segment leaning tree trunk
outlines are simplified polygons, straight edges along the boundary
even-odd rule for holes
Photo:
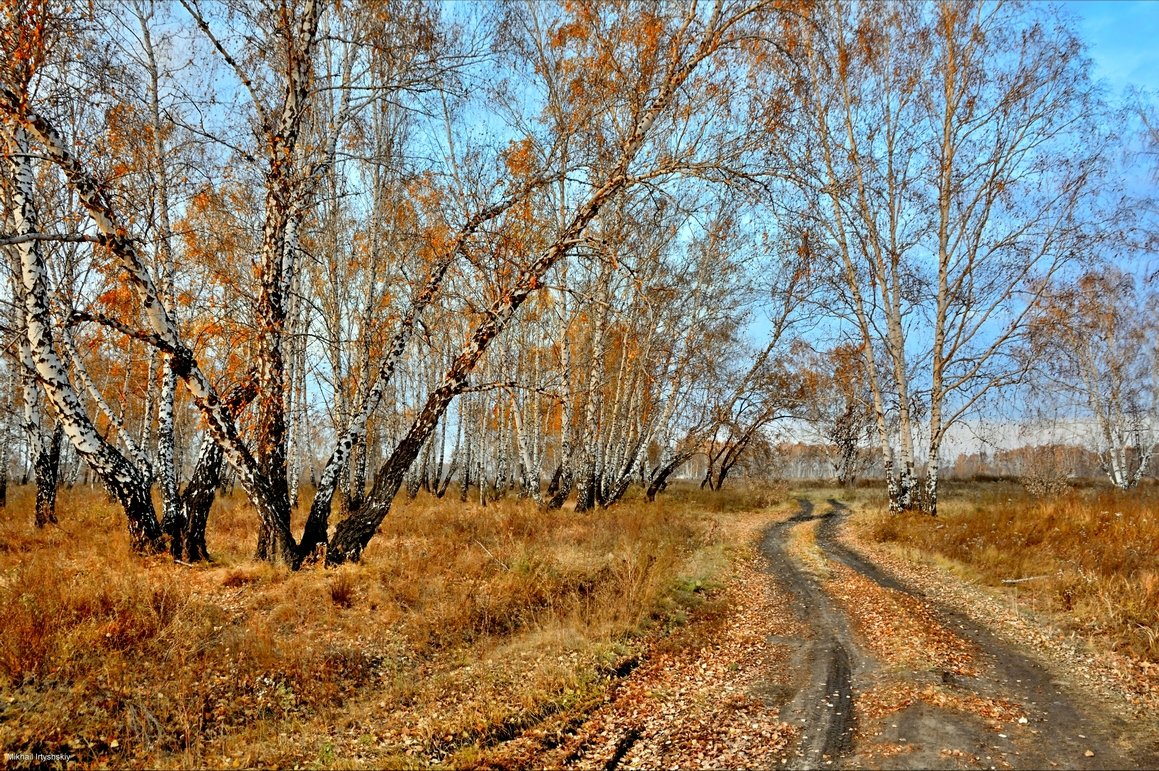
[[[156,551],[164,548],[164,541],[150,495],[148,477],[103,438],[96,430],[70,382],[68,372],[55,348],[48,299],[47,272],[39,241],[30,240],[18,245],[25,331],[35,372],[48,400],[54,407],[58,423],[75,448],[120,503],[126,515],[132,546],[136,551]],[[17,128],[11,138],[13,147],[8,158],[13,178],[12,192],[15,229],[21,235],[39,233],[33,197],[35,178],[30,158],[27,136],[23,128]]]
[[[483,209],[467,220],[447,249],[432,265],[423,284],[414,296],[393,337],[390,348],[380,364],[372,384],[354,416],[338,440],[318,482],[299,548],[300,555],[310,552],[326,540],[333,496],[354,450],[361,445],[362,450],[351,487],[357,496],[352,502],[347,496],[347,512],[352,513],[361,507],[364,497],[366,474],[366,433],[369,420],[389,386],[394,386],[394,374],[425,310],[437,297],[448,270],[461,253],[470,238],[482,225],[499,216],[517,202],[514,197],[499,204]],[[469,451],[468,460],[464,465],[464,480],[461,498],[465,501],[470,481]]]
[[[596,215],[603,204],[624,186],[627,176],[622,172],[599,189],[579,211],[555,243],[546,249],[537,260],[521,272],[512,290],[493,303],[471,335],[471,340],[447,370],[439,387],[431,393],[406,434],[377,473],[371,492],[363,508],[339,524],[327,554],[328,565],[359,560],[364,549],[389,511],[403,481],[404,475],[449,404],[466,387],[467,379],[489,344],[503,329],[529,295],[539,287],[544,274],[565,255],[573,242]],[[480,478],[480,488],[485,490],[485,483]]]
[[[645,492],[645,499],[649,502],[654,501],[657,494],[666,488],[670,476],[691,457],[691,454],[678,453],[663,464],[652,471]]]

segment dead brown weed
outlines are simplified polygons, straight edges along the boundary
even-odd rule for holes
[[[252,561],[255,516],[241,498],[227,497],[215,505],[207,541],[215,563],[190,567],[131,555],[117,508],[99,490],[61,490],[60,528],[34,529],[26,490],[15,490],[0,520],[0,602],[6,613],[0,640],[0,741],[8,752],[70,753],[78,763],[157,767],[428,764],[513,735],[547,714],[587,703],[639,653],[634,639],[679,622],[704,601],[727,567],[733,534],[725,525],[741,496],[707,508],[697,495],[634,503],[584,515],[541,511],[527,501],[501,500],[484,507],[424,496],[398,504],[359,564],[338,570],[308,569],[296,573]]]

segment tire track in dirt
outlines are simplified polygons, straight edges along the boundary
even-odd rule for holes
[[[787,550],[786,540],[792,529],[815,519],[813,503],[801,498],[799,511],[791,518],[767,529],[762,548],[771,572],[792,596],[795,613],[813,634],[809,639],[777,640],[797,647],[792,663],[799,675],[796,693],[782,709],[782,719],[802,729],[802,734],[788,768],[815,768],[837,760],[852,751],[854,729],[852,680],[869,662],[854,644],[845,616],[831,601],[816,580],[801,568]]]
[[[953,692],[984,699],[1014,700],[1027,712],[1026,723],[1002,734],[978,720],[922,702],[906,707],[893,717],[880,739],[906,742],[915,751],[873,761],[877,766],[898,768],[969,767],[980,764],[1016,768],[1154,768],[1158,758],[1129,758],[1119,752],[1112,737],[1127,728],[1081,705],[1059,685],[1044,666],[1000,640],[995,633],[968,618],[927,599],[921,591],[904,585],[838,541],[837,530],[849,513],[846,505],[830,498],[828,511],[819,517],[812,516],[812,506],[803,501],[796,523],[820,518],[816,533],[816,545],[826,559],[842,564],[884,589],[922,600],[943,626],[979,649],[985,663],[976,676],[959,678],[941,674]],[[801,582],[802,574],[790,559],[781,559],[777,571],[789,584]],[[870,758],[859,757],[855,748],[844,756],[852,766],[866,763]],[[810,618],[831,629],[827,611]],[[912,677],[919,683],[929,682],[930,672],[912,672]],[[849,644],[852,651],[859,648],[855,638]],[[769,538],[783,534],[772,530]]]

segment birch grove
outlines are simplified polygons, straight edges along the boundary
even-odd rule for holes
[[[7,21],[12,63],[0,99],[10,139],[15,218],[28,336],[39,384],[71,444],[122,503],[140,549],[170,548],[176,558],[204,558],[204,518],[224,462],[260,518],[256,556],[296,566],[320,552],[331,565],[359,557],[403,485],[445,493],[453,473],[494,497],[513,490],[556,506],[574,483],[580,509],[613,503],[678,441],[696,363],[697,336],[726,320],[705,310],[719,276],[706,266],[723,255],[696,243],[694,218],[729,188],[726,165],[743,163],[750,139],[730,116],[730,74],[752,65],[748,44],[783,11],[760,4],[718,3],[660,10],[641,21],[631,8],[511,6],[500,29],[489,13],[448,15],[426,4],[368,5],[338,16],[322,1],[295,9],[187,2],[179,8],[109,5],[77,19],[69,34],[111,37],[122,88],[98,95],[106,113],[77,128],[39,96],[42,82],[66,96],[81,87],[50,7],[33,3]],[[35,171],[63,187],[86,217],[74,221],[78,236],[94,241],[84,282],[60,321],[37,237]],[[145,403],[122,415],[97,377],[112,334],[147,364]],[[154,42],[175,31],[231,88],[199,95],[180,73],[194,66]],[[535,49],[541,61],[527,72],[537,93],[512,94],[503,82],[486,82],[481,67],[498,60],[519,71],[519,52]],[[480,140],[466,131],[480,106],[473,89],[494,92],[505,138]],[[300,539],[290,529],[305,468],[314,485]],[[332,528],[330,509],[340,489],[346,517]],[[156,483],[163,504],[159,517],[148,494]]]
[[[996,3],[824,3],[723,0],[654,6],[625,2],[530,2],[450,6],[417,0],[96,2],[77,8],[50,0],[15,0],[4,7],[0,104],[3,147],[4,395],[5,479],[13,462],[35,471],[38,523],[50,523],[60,479],[95,477],[122,506],[134,548],[189,561],[209,559],[210,512],[221,485],[236,484],[254,512],[255,558],[291,565],[358,561],[400,493],[487,502],[516,495],[546,509],[610,507],[635,492],[652,501],[680,475],[716,491],[796,423],[817,425],[841,482],[880,461],[893,509],[936,508],[941,443],[987,394],[1020,382],[1028,367],[1020,351],[1040,299],[1098,252],[1106,159],[1115,141],[1073,35],[1050,11]],[[829,359],[810,354],[827,335]]]
[[[837,2],[824,5],[822,24],[805,26],[804,97],[795,117],[801,134],[775,136],[775,162],[793,168],[801,216],[813,224],[829,265],[833,301],[864,356],[891,508],[936,511],[941,446],[949,428],[969,413],[989,392],[1019,382],[1023,365],[1016,353],[1028,327],[1028,314],[1045,280],[1064,275],[1093,250],[1105,212],[1113,134],[1075,37],[1049,8],[1008,3],[891,3],[884,9],[872,3]]]

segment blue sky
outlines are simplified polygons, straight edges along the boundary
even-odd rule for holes
[[[1089,46],[1089,53],[1094,61],[1096,77],[1106,82],[1113,96],[1120,96],[1126,88],[1133,86],[1151,92],[1153,98],[1159,94],[1159,0],[1068,0],[1060,4],[1077,18],[1079,32]]]

